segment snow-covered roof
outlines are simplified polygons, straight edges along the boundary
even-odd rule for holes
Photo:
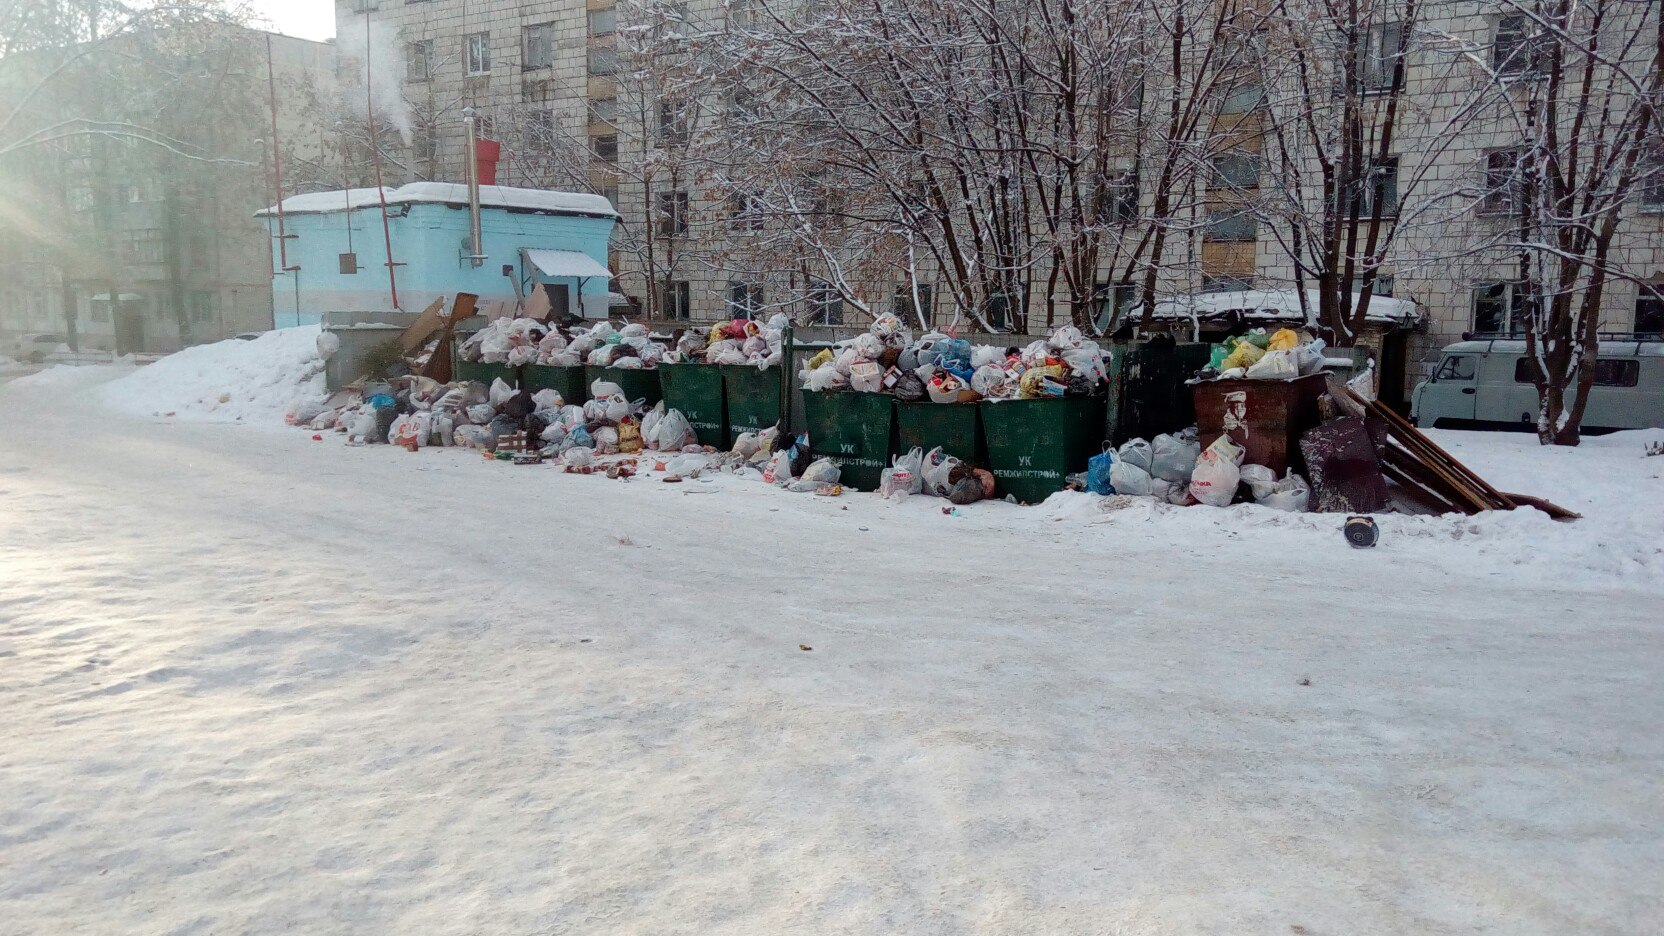
[[[610,218],[618,217],[616,211],[605,197],[598,195],[482,184],[480,188],[481,207]],[[283,199],[282,206],[283,214],[321,213],[355,209],[379,205],[379,198],[375,186],[296,195]],[[468,206],[467,186],[459,183],[417,182],[386,191],[387,204],[442,204],[457,207]],[[273,205],[258,212],[256,216],[276,215],[277,206]]]
[[[284,214],[318,213],[362,208],[380,204],[375,186],[294,195],[284,199],[282,205]],[[278,207],[273,205],[256,213],[257,217],[275,215]],[[389,202],[397,190],[388,188],[387,193]]]
[[[606,267],[581,251],[532,248],[526,248],[524,252],[527,261],[537,268],[543,276],[561,278],[573,277],[610,279],[612,274]]]
[[[1155,305],[1152,317],[1159,319],[1219,318],[1234,314],[1249,319],[1305,321],[1297,291],[1290,290],[1250,290],[1193,294],[1160,300]],[[1372,295],[1366,317],[1367,321],[1407,325],[1418,322],[1419,313],[1415,304],[1408,300]],[[1307,302],[1314,314],[1320,302],[1317,289],[1306,290]],[[1354,303],[1359,299],[1359,294],[1354,293],[1352,297]]]

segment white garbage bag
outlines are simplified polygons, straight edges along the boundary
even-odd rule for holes
[[[1244,453],[1243,449],[1232,442],[1228,436],[1222,435],[1200,455],[1193,473],[1189,488],[1191,494],[1198,502],[1219,507],[1228,506],[1234,498],[1240,479],[1239,465]]]
[[[1278,482],[1275,472],[1267,466],[1252,464],[1240,466],[1240,481],[1248,484],[1253,497],[1255,501],[1262,501],[1273,492]]]
[[[1144,468],[1118,458],[1111,466],[1110,483],[1116,494],[1134,496],[1147,496],[1153,493],[1153,480],[1149,472]]]
[[[1195,440],[1162,433],[1154,438],[1152,448],[1151,473],[1154,478],[1177,483],[1188,483],[1200,452],[1200,444]]]

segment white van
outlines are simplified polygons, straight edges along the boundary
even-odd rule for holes
[[[1417,426],[1518,429],[1534,430],[1538,412],[1537,392],[1531,381],[1523,339],[1480,339],[1459,342],[1445,347],[1431,377],[1415,386],[1412,398],[1412,418]],[[1664,340],[1604,340],[1600,342],[1594,383],[1582,423],[1583,429],[1606,430],[1664,427]]]

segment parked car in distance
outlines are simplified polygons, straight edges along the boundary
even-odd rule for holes
[[[1431,376],[1417,385],[1412,394],[1412,417],[1417,427],[1521,429],[1534,432],[1538,411],[1538,399],[1523,339],[1482,338],[1454,343],[1444,348]],[[1649,339],[1601,339],[1594,379],[1582,424],[1583,430],[1610,430],[1664,427],[1664,341]]]
[[[37,364],[42,363],[46,358],[66,342],[64,336],[56,333],[36,333],[21,335],[16,341],[14,357],[20,361]]]

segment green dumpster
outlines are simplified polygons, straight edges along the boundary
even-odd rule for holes
[[[948,454],[975,465],[987,465],[986,445],[979,417],[979,405],[974,403],[958,403],[940,404],[927,401],[913,402],[896,402],[897,452],[904,452],[917,446],[927,452],[939,446]]]
[[[760,369],[754,366],[736,365],[724,365],[720,367],[723,378],[729,428],[726,443],[731,448],[735,437],[745,432],[753,432],[776,425],[782,419],[781,368],[777,366]]]
[[[988,446],[989,465],[997,481],[997,496],[1013,495],[1021,502],[1037,503],[1064,487],[1065,475],[1085,470],[1088,458],[1102,451],[1105,432],[1105,401],[1102,396],[1003,401],[978,403]]]
[[[452,353],[452,372],[454,381],[473,381],[483,383],[489,387],[495,379],[501,379],[513,387],[519,387],[521,381],[520,368],[498,363],[472,362],[463,360],[458,350],[468,336],[459,334],[453,336]]]
[[[728,440],[727,421],[724,407],[723,376],[719,368],[713,365],[696,363],[660,364],[658,370],[666,408],[681,411],[695,432],[700,444],[724,447]]]
[[[525,365],[522,369],[523,388],[530,392],[546,389],[553,389],[560,393],[565,404],[582,405],[589,397],[584,366]]]
[[[817,457],[829,457],[840,466],[842,484],[861,490],[877,490],[882,470],[889,467],[894,398],[888,394],[848,392],[820,392],[804,390],[801,396],[812,453]]]
[[[645,400],[645,405],[650,408],[662,399],[662,392],[658,370],[627,369],[612,367],[585,366],[586,384],[592,384],[597,380],[605,380],[618,384],[623,390],[627,398],[632,401]]]
[[[497,379],[501,379],[511,387],[519,387],[521,379],[520,368],[497,363],[456,361],[453,366],[453,377],[459,381],[476,381],[489,386]]]

